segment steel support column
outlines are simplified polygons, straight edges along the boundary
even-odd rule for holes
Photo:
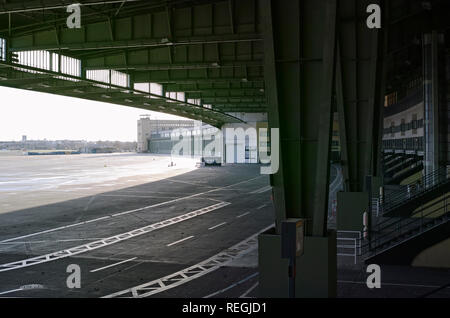
[[[326,215],[329,174],[329,154],[331,133],[332,111],[331,113],[334,70],[336,0],[320,1],[274,1],[264,0],[265,20],[265,51],[266,89],[269,107],[269,127],[280,129],[280,169],[272,178],[272,184],[276,192],[275,196],[278,221],[291,217],[299,217],[308,219],[306,234],[310,235],[325,236],[324,217]],[[316,218],[321,220],[315,223]]]
[[[326,226],[329,179],[329,162],[332,122],[332,108],[334,81],[336,41],[336,0],[317,1],[313,0],[263,0],[260,7],[263,12],[266,90],[269,126],[280,129],[280,166],[278,172],[272,175],[271,182],[273,187],[277,226],[275,236],[261,238],[260,257],[260,280],[262,296],[274,296],[273,291],[285,284],[283,259],[279,263],[281,275],[277,283],[267,274],[268,254],[273,258],[281,258],[278,249],[277,236],[280,232],[280,222],[287,218],[303,218],[307,220],[306,225],[305,255],[299,258],[297,262],[296,295],[300,297],[316,296],[321,297],[334,296],[336,287],[335,239],[329,239]],[[323,268],[316,267],[317,263],[324,263]],[[278,286],[269,286],[266,279]]]
[[[340,22],[338,42],[339,47],[336,86],[336,93],[341,131],[342,159],[345,190],[356,192],[364,191],[364,180],[367,175],[377,175],[379,164],[380,122],[382,114],[382,110],[384,66],[382,58],[384,54],[384,43],[381,39],[383,29],[369,29],[366,24],[366,20],[360,18],[366,11],[368,5],[374,3],[381,4],[382,1],[366,0],[339,1],[339,10]]]

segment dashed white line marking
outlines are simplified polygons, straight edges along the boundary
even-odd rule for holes
[[[95,200],[96,196],[94,195],[88,202],[85,208],[84,207],[84,211],[87,211],[92,202]]]
[[[125,297],[142,298],[146,297],[177,287],[214,271],[221,267],[226,265],[235,259],[257,248],[257,239],[258,235],[273,227],[275,225],[271,225],[262,230],[243,241],[217,254],[204,261],[175,273],[157,279],[143,284],[102,297],[103,298]]]
[[[259,189],[255,190],[249,193],[252,194],[258,194],[266,192],[272,189],[273,188],[269,185],[264,187],[263,187]]]
[[[236,218],[240,218],[245,216],[251,213],[249,212],[244,213],[242,214],[237,216]]]
[[[11,290],[2,292],[0,292],[0,295],[2,295],[16,292],[25,290],[38,289],[43,289],[46,287],[40,284],[30,284],[28,285],[24,285],[16,289]]]
[[[95,269],[90,271],[92,273],[96,272],[109,268],[120,265],[121,264],[123,264],[134,260],[138,258],[136,257],[133,258],[119,262],[112,264],[110,264],[110,265]]]
[[[20,288],[16,289],[3,292],[0,292],[0,296],[1,295],[12,293],[19,291],[22,291],[22,289]]]
[[[18,261],[4,264],[0,264],[0,272],[18,269],[48,262],[84,253],[101,248],[136,237],[149,233],[155,230],[179,223],[210,212],[228,205],[231,203],[226,202],[216,204],[178,216],[152,224],[110,237],[97,241],[63,250]]]
[[[223,222],[219,224],[212,227],[208,228],[208,230],[212,230],[221,226],[225,225],[227,222]]]
[[[168,246],[166,247],[169,247],[177,244],[190,239],[194,237],[195,236],[190,236],[182,239],[166,245]]]
[[[147,198],[166,199],[174,199],[179,197],[169,196],[147,196],[137,195],[119,194],[101,194],[97,196],[106,197],[130,197],[143,198]]]
[[[30,244],[49,243],[66,242],[70,242],[89,241],[102,240],[105,238],[87,238],[85,239],[69,239],[55,240],[51,240],[31,241],[19,241],[0,243],[0,245],[9,245],[26,244]]]
[[[249,288],[244,294],[243,294],[238,298],[247,298],[247,295],[256,288],[259,284],[259,282],[257,282]]]
[[[245,282],[255,277],[260,273],[256,272],[245,278],[225,288],[208,295],[203,297],[204,298],[210,298],[223,293]]]
[[[34,233],[17,237],[8,239],[1,241],[0,242],[0,243],[4,243],[17,240],[19,239],[26,238],[42,234],[44,234],[60,230],[78,226],[98,221],[104,219],[110,218],[112,216],[106,216],[86,221],[77,223],[59,227]]]
[[[119,216],[127,214],[141,211],[147,209],[156,207],[167,204],[173,203],[181,200],[195,197],[214,192],[228,189],[236,185],[249,182],[264,176],[260,176],[246,180],[220,188],[209,190],[205,192],[195,194],[179,198],[140,208],[115,214],[102,217],[86,221],[68,225],[59,227],[25,235],[4,240],[0,241],[2,243],[16,240],[20,239],[48,233],[60,230],[87,224],[92,222],[96,222],[101,220]]]
[[[265,207],[267,204],[265,204],[263,205],[258,207],[257,210],[259,210]]]

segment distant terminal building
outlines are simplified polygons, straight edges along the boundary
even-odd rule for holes
[[[201,121],[187,120],[153,120],[148,116],[142,116],[138,121],[138,136],[137,151],[142,153],[144,152],[169,155],[175,153],[178,155],[196,157],[202,158],[206,161],[210,160],[212,161],[226,163],[255,163],[262,162],[259,153],[261,143],[263,148],[260,149],[266,149],[265,142],[270,146],[270,137],[259,138],[262,136],[267,136],[267,119],[266,114],[252,114],[252,116],[247,116],[244,123],[236,123],[223,125],[220,129],[203,123]],[[182,150],[178,150],[181,145]]]
[[[152,135],[157,134],[161,132],[168,132],[177,129],[185,128],[186,129],[191,129],[202,124],[200,122],[192,120],[162,120],[150,119],[150,115],[142,115],[138,122],[138,126],[137,151],[141,153],[149,151],[149,141]]]

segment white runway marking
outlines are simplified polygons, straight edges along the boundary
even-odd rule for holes
[[[237,216],[236,218],[240,218],[245,216],[251,213],[249,212],[244,213],[242,214]]]
[[[175,245],[182,242],[190,239],[194,237],[195,236],[190,236],[185,238],[174,242],[166,245],[168,247]]]
[[[20,288],[16,289],[3,292],[0,292],[0,296],[1,295],[12,293],[19,291],[22,291],[22,289]]]
[[[251,192],[249,193],[252,194],[258,194],[266,192],[272,189],[273,188],[269,185],[270,186],[266,186]]]
[[[209,193],[227,189],[239,184],[246,183],[263,177],[262,175],[257,177],[246,180],[233,184],[220,188],[214,189],[204,192],[194,194],[179,198],[180,199],[171,200],[148,206],[141,208],[114,214],[86,221],[73,224],[66,225],[51,229],[29,234],[11,238],[6,240],[0,241],[0,243],[9,242],[25,238],[57,231],[66,229],[95,222],[96,222],[114,217],[131,213],[138,212],[143,210],[148,209],[175,202],[182,200],[191,198],[203,195]]]
[[[28,285],[24,285],[16,289],[11,290],[2,292],[0,292],[0,295],[2,295],[16,292],[25,290],[38,289],[42,289],[46,288],[42,285],[38,284],[30,284]]]
[[[231,203],[225,202],[224,203],[220,203],[204,208],[190,212],[186,214],[175,217],[162,221],[140,228],[135,229],[131,231],[123,233],[97,241],[63,250],[52,253],[18,261],[4,264],[0,264],[0,272],[8,271],[40,264],[76,255],[98,249],[104,247],[136,237],[146,234],[155,230],[179,223],[210,212],[228,205]]]
[[[247,295],[256,288],[259,284],[259,282],[256,282],[254,285],[249,288],[246,292],[242,294],[239,298],[247,298]]]
[[[212,230],[221,226],[225,225],[227,222],[223,222],[219,224],[212,227],[208,228],[208,230]]]
[[[155,194],[173,194],[173,191],[140,191],[134,190],[118,189],[120,190],[115,190],[115,192],[120,193],[125,192],[123,193],[138,194],[150,194],[148,195]],[[177,190],[177,194],[190,195],[195,194],[195,192],[188,192],[190,193],[184,192],[178,192]]]
[[[78,226],[98,221],[103,219],[107,219],[111,217],[112,216],[106,216],[86,221],[77,223],[69,225],[59,227],[34,233],[17,237],[8,239],[1,241],[0,242],[0,243],[4,243],[17,240],[19,239],[26,238],[42,234],[44,234],[60,230]]]
[[[84,211],[87,211],[92,202],[95,200],[96,196],[94,195],[88,202],[85,208],[84,207]]]
[[[70,239],[54,240],[48,241],[50,240],[34,241],[23,241],[5,242],[6,243],[0,242],[0,245],[10,245],[27,244],[46,243],[66,242],[87,241],[103,240],[105,238],[87,238],[85,239]]]
[[[217,188],[219,187],[215,187],[207,185],[200,183],[190,182],[184,181],[173,179],[167,179],[167,181],[172,182],[186,184],[196,186],[206,187],[211,188]]]
[[[109,268],[122,264],[132,261],[138,258],[136,257],[133,258],[119,262],[112,264],[110,264],[110,265],[95,269],[90,271],[92,273],[96,272]]]
[[[233,186],[240,184],[249,182],[264,176],[260,176],[246,180],[227,186],[220,188],[209,190],[205,192],[195,194],[183,197],[173,200],[171,200],[148,206],[136,209],[102,217],[86,221],[68,225],[50,229],[38,232],[25,235],[4,240],[0,241],[0,243],[6,242],[13,241],[20,239],[48,233],[56,231],[74,227],[87,224],[93,222],[95,222],[106,219],[132,213],[141,211],[147,209],[157,207],[163,205],[173,203],[182,200],[191,198],[218,191],[227,189]]]
[[[169,196],[145,196],[135,195],[119,194],[113,195],[115,194],[102,194],[97,196],[110,197],[130,197],[143,198],[147,198],[172,199],[178,198],[179,197]]]
[[[245,282],[255,277],[260,273],[256,272],[241,280],[237,282],[232,284],[229,286],[225,288],[208,295],[203,297],[204,298],[210,298],[223,293]]]
[[[140,285],[105,296],[103,298],[125,297],[142,298],[150,296],[173,288],[189,282],[212,272],[229,263],[235,259],[257,248],[257,239],[258,235],[275,226],[272,224],[241,242],[197,264],[166,276]]]

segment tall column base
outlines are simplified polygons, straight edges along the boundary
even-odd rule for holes
[[[368,200],[368,194],[365,192],[337,192],[337,231],[354,231],[363,232],[363,216],[364,212],[368,210],[369,203]]]
[[[296,298],[329,298],[336,297],[337,283],[337,266],[336,235],[336,231],[329,231],[328,237],[314,237],[306,236],[304,242],[304,254],[296,259],[296,269],[295,292]],[[259,235],[259,297],[268,298],[288,298],[288,259],[281,259],[281,236],[276,234],[274,230],[272,230]]]

